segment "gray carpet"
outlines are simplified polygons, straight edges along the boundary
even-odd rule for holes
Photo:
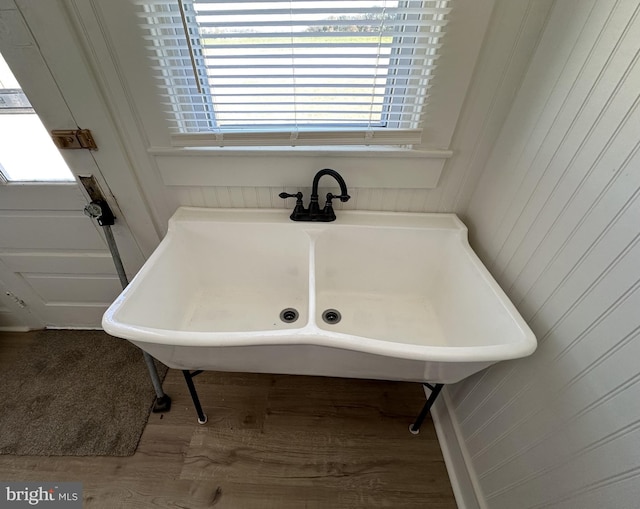
[[[134,453],[148,418],[155,396],[141,350],[124,340],[114,338],[101,331],[42,331],[37,334],[32,348],[25,351],[13,366],[0,372],[0,454],[51,456],[128,456]],[[166,375],[167,367],[159,366],[161,380]]]

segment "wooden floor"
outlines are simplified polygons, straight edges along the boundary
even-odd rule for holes
[[[151,415],[135,455],[130,457],[34,457],[0,456],[0,479],[4,481],[82,481],[86,508],[203,508],[272,509],[307,508],[409,508],[454,509],[456,505],[431,420],[427,419],[419,436],[410,435],[407,428],[425,400],[419,384],[279,375],[236,374],[205,372],[194,379],[209,422],[200,426],[180,371],[170,370],[163,386],[174,402],[170,413]],[[29,344],[28,335],[0,333],[0,369]]]

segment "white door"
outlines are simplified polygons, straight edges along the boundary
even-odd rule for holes
[[[96,153],[86,150],[63,151],[64,161],[46,133],[52,129],[76,129],[78,123],[58,85],[36,39],[37,35],[12,0],[1,0],[0,5],[0,51],[15,77],[0,64],[0,329],[22,329],[48,327],[99,327],[102,314],[121,289],[101,228],[82,213],[87,200],[74,177],[94,174],[117,218],[114,231],[127,272],[133,276],[150,250],[136,243],[119,203],[121,198],[110,189],[125,188],[129,194],[121,199],[129,201],[136,188],[113,174],[108,180],[100,169]],[[106,132],[104,119],[96,117],[97,130],[94,134],[100,151],[101,138],[107,141],[113,133]],[[45,127],[39,127],[31,105]],[[87,100],[97,102],[97,98],[87,91]],[[147,218],[136,218],[137,223],[149,222]],[[83,128],[93,129],[93,125],[82,125]],[[82,121],[88,121],[85,110]],[[135,210],[136,204],[128,209]]]

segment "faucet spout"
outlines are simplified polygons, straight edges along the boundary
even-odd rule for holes
[[[345,181],[339,173],[332,169],[326,168],[317,172],[313,180],[312,189],[308,211],[312,221],[333,221],[336,217],[331,202],[332,198],[339,198],[343,203],[350,199]],[[320,179],[323,175],[328,175],[334,178],[338,183],[340,187],[340,195],[336,196],[329,194],[324,208],[321,212],[319,205],[318,187]]]
[[[342,176],[336,171],[332,169],[326,168],[318,171],[314,177],[312,185],[311,199],[318,200],[318,187],[320,178],[325,175],[329,175],[333,177],[338,183],[340,188],[340,196],[335,196],[343,202],[347,202],[350,198],[347,188],[346,184]]]

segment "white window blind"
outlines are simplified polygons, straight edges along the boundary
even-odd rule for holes
[[[425,1],[407,0],[296,0],[282,1],[260,0],[141,0],[141,24],[173,131],[172,140],[176,146],[237,145],[412,145],[421,142],[421,124],[429,105],[428,89],[435,72],[452,0]]]

